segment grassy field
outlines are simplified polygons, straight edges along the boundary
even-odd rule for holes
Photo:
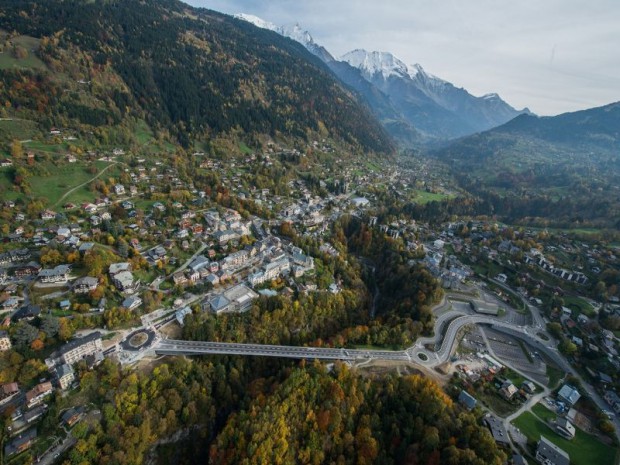
[[[490,408],[493,412],[502,417],[507,416],[516,411],[519,407],[519,405],[514,405],[501,398],[499,392],[491,393],[486,393],[481,390],[477,390],[475,396],[485,405]]]
[[[22,140],[26,140],[30,139],[39,133],[38,125],[33,121],[18,119],[4,119],[0,121],[0,140],[9,141],[15,139]]]
[[[54,205],[67,192],[73,188],[93,178],[97,174],[92,174],[87,171],[88,166],[81,163],[65,164],[60,166],[56,166],[51,163],[46,167],[51,175],[45,176],[34,176],[28,179],[31,186],[32,194],[36,197],[40,197],[46,199],[49,205]],[[88,185],[86,185],[70,194],[65,200],[67,202],[77,202],[94,199],[95,194],[89,191]],[[109,165],[109,163],[96,161],[95,164],[99,171]],[[103,176],[114,176],[116,167],[112,167]]]
[[[450,195],[441,193],[433,193],[422,190],[415,190],[413,196],[412,201],[419,204],[425,204],[434,201],[441,201],[451,197]]]
[[[134,130],[134,134],[137,142],[142,145],[150,143],[154,140],[153,134],[150,128],[144,120],[140,120],[137,124]]]
[[[27,57],[22,59],[18,59],[13,56],[11,48],[6,50],[0,54],[0,70],[11,69],[27,68],[46,69],[46,65],[37,57],[34,51],[39,47],[39,39],[28,36],[19,36],[11,40],[14,44],[20,46],[26,49],[28,53]]]
[[[556,413],[547,408],[544,404],[538,403],[532,407],[532,411],[541,419],[545,421],[551,421],[556,419],[557,417]]]
[[[577,296],[573,296],[565,295],[563,298],[565,306],[571,309],[573,312],[572,316],[575,318],[582,313],[591,318],[595,316],[595,312],[593,307],[585,300]]]
[[[546,372],[549,379],[548,387],[553,390],[565,376],[565,372],[557,368],[551,366],[547,363]]]
[[[241,152],[241,153],[246,154],[250,154],[254,151],[243,142],[239,142],[239,144],[238,145]]]
[[[574,439],[570,441],[563,438],[557,434],[530,412],[525,412],[513,422],[528,439],[529,441],[536,442],[543,436],[550,440],[570,455],[571,464],[576,465],[613,465],[615,460],[616,453],[615,449],[600,442],[593,436],[589,435],[578,429]]]

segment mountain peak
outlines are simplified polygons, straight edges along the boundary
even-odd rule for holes
[[[249,14],[240,13],[233,16],[236,18],[249,22],[257,27],[270,30],[289,38],[303,45],[309,51],[325,62],[329,62],[334,60],[330,53],[323,47],[315,42],[313,38],[308,31],[303,29],[298,22],[293,25],[278,26],[270,22]]]
[[[274,24],[254,15],[242,13],[237,14],[233,15],[234,18],[242,20],[250,23],[254,25],[259,28],[266,29],[278,32],[278,27]]]
[[[409,71],[406,65],[392,54],[388,52],[373,51],[369,52],[363,49],[356,49],[342,56],[340,59],[359,69],[365,74],[370,77],[380,73],[384,79],[394,75],[400,77],[409,76]]]

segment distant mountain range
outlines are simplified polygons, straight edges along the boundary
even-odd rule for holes
[[[448,140],[483,131],[500,125],[521,114],[530,114],[528,109],[516,110],[494,93],[477,98],[461,88],[428,73],[418,63],[409,67],[389,52],[369,52],[359,49],[349,52],[339,59],[334,58],[325,48],[315,42],[310,34],[297,24],[291,27],[277,26],[252,15],[238,14],[237,18],[250,22],[256,26],[274,31],[301,43],[312,53],[324,61],[340,80],[360,94],[391,135],[403,145],[416,145]]]
[[[531,221],[539,225],[551,220],[567,228],[585,224],[595,227],[620,227],[620,101],[601,107],[549,117],[522,115],[501,126],[482,133],[470,135],[432,153],[450,167],[461,186],[493,206],[492,211],[511,221]]]

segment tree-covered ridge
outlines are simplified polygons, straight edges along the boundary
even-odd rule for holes
[[[211,448],[209,464],[319,464],[323,463],[346,464],[405,464],[488,465],[504,463],[505,455],[498,448],[487,430],[479,425],[472,414],[463,412],[431,381],[420,376],[392,377],[376,380],[361,377],[338,364],[330,374],[318,364],[311,368],[295,370],[271,397],[258,396],[248,408],[231,417]]]
[[[112,116],[123,116],[127,113],[143,116],[156,131],[170,131],[186,146],[192,139],[239,129],[250,134],[280,135],[304,138],[311,134],[338,138],[354,146],[381,152],[392,151],[391,142],[366,108],[362,107],[351,93],[343,88],[323,65],[299,44],[271,32],[211,11],[192,8],[178,1],[65,1],[55,0],[43,2],[12,0],[3,3],[0,28],[43,39],[38,52],[48,67],[60,50],[74,50],[86,76],[80,78],[87,83],[102,70],[112,68],[122,79],[122,85],[111,93],[112,113],[88,114],[79,98],[70,105],[55,105],[53,99],[41,105],[31,104],[31,108],[49,116],[70,116],[83,123],[95,126],[114,123]],[[46,71],[30,71],[35,81],[47,79]],[[23,72],[13,71],[19,80]]]

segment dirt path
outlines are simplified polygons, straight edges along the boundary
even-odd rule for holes
[[[61,203],[67,197],[78,189],[92,182],[97,179],[102,175],[110,168],[119,162],[111,162],[109,165],[102,169],[99,173],[89,180],[79,185],[74,187],[65,193],[54,205],[54,207]]]

